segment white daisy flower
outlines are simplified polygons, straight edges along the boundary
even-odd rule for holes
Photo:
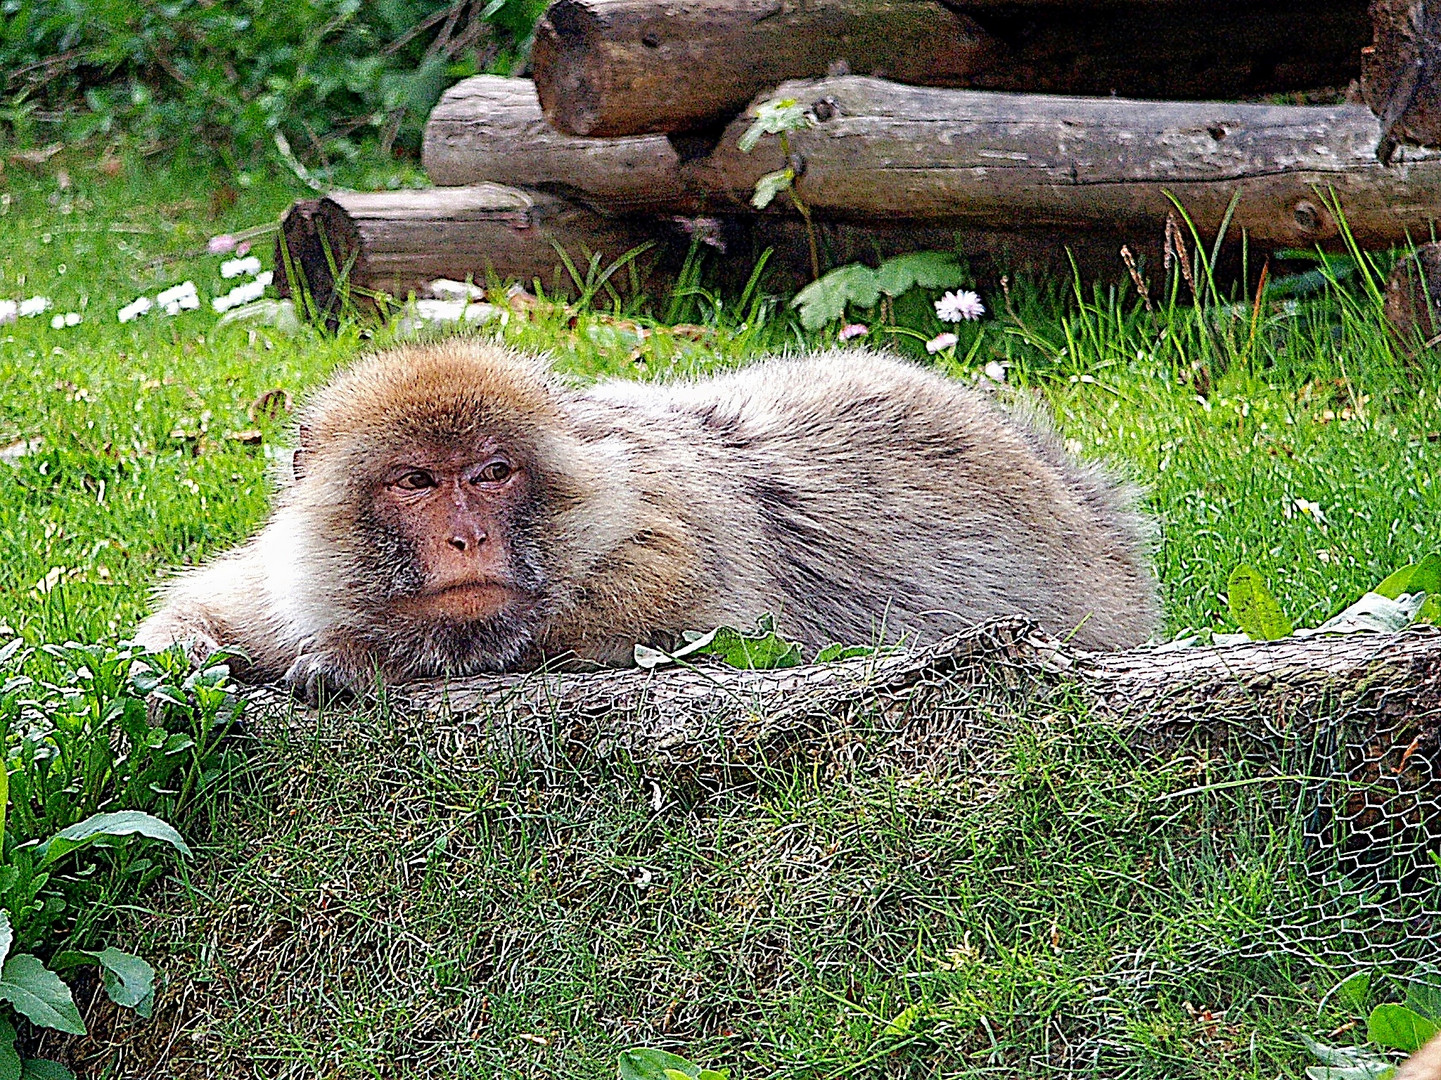
[[[933,355],[945,349],[950,348],[957,344],[959,337],[953,333],[946,332],[938,335],[926,343],[926,349],[928,353]]]
[[[982,301],[977,293],[967,290],[957,290],[946,293],[934,303],[938,318],[944,322],[974,321],[983,316],[986,310]]]

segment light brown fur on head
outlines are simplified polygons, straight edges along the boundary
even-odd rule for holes
[[[272,521],[249,546],[176,583],[165,608],[141,629],[147,644],[190,635],[247,650],[258,675],[357,682],[377,668],[390,678],[509,668],[561,656],[604,663],[627,662],[635,642],[666,646],[684,631],[776,614],[783,632],[812,646],[910,634],[931,638],[992,615],[1027,614],[1085,646],[1108,648],[1140,643],[1157,627],[1157,609],[1138,518],[1123,493],[1097,469],[1072,463],[1044,427],[930,371],[878,354],[854,351],[775,359],[710,379],[650,384],[614,382],[574,391],[553,378],[542,361],[493,345],[459,339],[377,353],[331,381],[303,412],[296,479],[282,489]],[[472,573],[480,591],[448,606],[432,599],[435,580]],[[413,466],[425,478],[418,492],[403,472]],[[481,481],[488,459],[503,482]]]

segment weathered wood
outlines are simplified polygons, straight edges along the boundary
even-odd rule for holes
[[[814,0],[803,4],[772,0],[692,0],[683,5],[657,3],[652,0],[557,0],[537,26],[531,64],[545,114],[560,131],[593,136],[693,130],[735,114],[761,89],[792,77],[822,75],[838,60],[857,70],[913,82],[955,84],[994,59],[996,46],[969,18],[951,11],[936,0]]]
[[[531,62],[546,115],[559,130],[578,135],[606,136],[697,130],[723,123],[756,94],[784,80],[819,76],[842,69],[918,85],[1168,98],[1225,98],[1344,85],[1359,73],[1359,51],[1372,36],[1364,0],[1175,3],[1171,2],[1067,3],[1037,0],[692,0],[682,5],[654,0],[557,0],[538,25]]]
[[[1441,243],[1426,243],[1398,260],[1388,280],[1385,292],[1384,312],[1403,351],[1410,356],[1425,348],[1441,344]]]
[[[302,283],[315,317],[333,320],[346,302],[365,307],[380,293],[401,298],[435,278],[486,280],[490,276],[529,283],[535,278],[562,293],[574,290],[557,248],[565,251],[582,270],[590,251],[609,262],[640,246],[655,247],[657,232],[650,222],[606,217],[557,196],[493,184],[373,193],[340,192],[295,204],[283,218],[276,251],[277,285],[282,297],[294,294]],[[654,253],[640,264],[653,264]]]
[[[1378,148],[1378,158],[1388,163],[1398,143],[1409,142],[1429,146],[1441,145],[1441,7],[1418,0],[1372,0],[1371,11],[1374,24],[1374,43],[1363,51],[1361,86],[1365,101],[1382,121],[1383,137]]]
[[[1441,212],[1441,154],[1408,148],[1389,169],[1376,160],[1380,122],[1362,105],[1315,106],[1154,102],[1017,95],[910,87],[863,76],[784,84],[766,97],[791,97],[810,104],[815,125],[790,134],[799,192],[815,215],[878,219],[893,215],[997,228],[1020,221],[1053,228],[1151,232],[1160,228],[1178,200],[1203,234],[1215,234],[1233,198],[1237,199],[1230,235],[1269,245],[1304,246],[1336,239],[1340,231],[1326,204],[1334,192],[1358,241],[1380,246],[1426,234]],[[683,166],[717,204],[744,205],[758,177],[783,165],[776,139],[765,139],[752,153],[742,153],[736,143],[751,122],[743,116],[732,123],[712,153]]]
[[[463,185],[492,182],[556,193],[613,213],[665,210],[687,212],[697,210],[698,202],[681,177],[678,157],[668,138],[657,135],[615,139],[580,138],[558,132],[545,119],[532,81],[477,75],[455,85],[444,93],[426,123],[421,162],[432,181],[439,185]]]
[[[1073,649],[1023,619],[995,620],[925,648],[780,670],[744,671],[721,665],[566,674],[538,673],[413,683],[387,689],[387,704],[398,715],[440,724],[445,739],[494,739],[541,760],[617,754],[709,775],[773,764],[786,754],[834,753],[854,737],[883,730],[911,745],[908,752],[926,754],[960,736],[952,719],[986,701],[1017,703],[1063,684],[1123,721],[1138,742],[1173,746],[1199,729],[1250,731],[1263,741],[1282,717],[1305,717],[1321,725],[1342,717],[1400,743],[1397,754],[1418,737],[1429,756],[1441,731],[1441,634],[1424,627],[1396,635],[1358,634],[1209,647],[1096,654]],[[257,686],[247,699],[265,715],[287,715],[299,708],[280,691]],[[1356,766],[1375,769],[1375,756]]]

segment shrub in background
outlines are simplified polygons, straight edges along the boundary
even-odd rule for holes
[[[508,72],[525,63],[533,25],[545,0],[385,0],[363,4],[358,0],[0,0],[0,126],[24,144],[128,133],[157,147],[215,154],[225,166],[245,160],[259,150],[273,152],[277,133],[305,160],[321,167],[354,158],[367,143],[384,150],[417,148],[424,119],[446,85],[478,71]]]

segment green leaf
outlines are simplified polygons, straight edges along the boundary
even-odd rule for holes
[[[922,1011],[922,1006],[918,1003],[908,1007],[889,1021],[884,1030],[884,1034],[892,1036],[903,1036],[910,1033]]]
[[[663,1050],[648,1048],[633,1048],[621,1052],[618,1057],[618,1080],[669,1080],[671,1074],[677,1074],[684,1080],[699,1080],[701,1069],[685,1059]]]
[[[1407,987],[1406,1006],[1421,1016],[1434,1022],[1441,1021],[1441,972],[1429,970],[1413,975]]]
[[[848,645],[833,643],[822,648],[815,657],[813,663],[824,663],[854,658],[874,655],[877,651],[874,646]]]
[[[1433,552],[1424,557],[1420,562],[1404,566],[1392,573],[1372,590],[1393,600],[1404,593],[1425,592],[1429,595],[1441,594],[1441,554]]]
[[[871,308],[878,302],[880,294],[876,271],[857,263],[837,268],[825,274],[800,291],[792,301],[791,306],[799,309],[802,324],[807,329],[815,330],[842,317],[848,302]]]
[[[0,964],[8,957],[14,938],[13,928],[7,911],[0,909]]]
[[[0,1018],[0,1080],[20,1080],[22,1073],[22,1061],[15,1047],[16,1031],[8,1019]]]
[[[694,1080],[694,1077],[677,1069],[667,1068],[662,1071],[666,1080]]]
[[[956,287],[964,282],[966,272],[953,255],[944,252],[922,251],[895,257],[881,262],[876,272],[879,292],[891,297],[898,297],[916,286],[931,289]]]
[[[763,209],[769,205],[779,193],[791,187],[795,177],[794,169],[787,167],[783,169],[763,174],[755,183],[751,204],[755,209]]]
[[[183,839],[175,829],[160,819],[139,811],[122,811],[94,815],[57,833],[37,849],[41,857],[41,865],[47,865],[103,836],[139,835],[168,843],[184,856],[190,856],[191,852]]]
[[[1333,994],[1337,1001],[1357,1011],[1363,1010],[1369,991],[1371,975],[1370,970],[1359,970],[1339,981],[1334,988]]]
[[[58,1062],[42,1059],[29,1059],[24,1062],[23,1071],[23,1080],[76,1080],[75,1075],[69,1068]]]
[[[116,1004],[134,1009],[142,1017],[149,1018],[153,1008],[155,971],[146,961],[139,957],[108,946],[100,952],[90,954],[101,967],[103,980],[108,995]]]
[[[69,988],[35,956],[27,953],[11,955],[0,969],[0,1000],[9,1001],[19,1012],[36,1025],[78,1035],[86,1035],[86,1028],[75,1005]]]
[[[1395,1075],[1396,1067],[1388,1062],[1380,1060],[1372,1060],[1349,1066],[1306,1066],[1305,1073],[1309,1080],[1390,1080]]]
[[[1228,579],[1227,592],[1230,611],[1242,629],[1254,640],[1273,640],[1289,636],[1292,632],[1292,625],[1266,586],[1260,572],[1243,563],[1235,568]]]
[[[702,1068],[697,1075],[696,1080],[728,1080],[729,1076],[728,1070],[717,1070]]]
[[[1320,1042],[1305,1032],[1301,1032],[1301,1038],[1308,1049],[1317,1060],[1328,1066],[1347,1067],[1355,1065],[1373,1056],[1365,1049],[1354,1047],[1332,1047]]]
[[[1441,624],[1441,594],[1429,594],[1417,612],[1415,619],[1417,623]]]
[[[811,126],[813,121],[805,106],[794,99],[775,99],[757,107],[755,120],[738,141],[738,147],[742,152],[749,153],[765,135],[798,130]]]
[[[1406,1006],[1388,1003],[1377,1006],[1368,1017],[1367,1028],[1369,1040],[1384,1047],[1411,1053],[1418,1049],[1437,1033],[1437,1025]]]

